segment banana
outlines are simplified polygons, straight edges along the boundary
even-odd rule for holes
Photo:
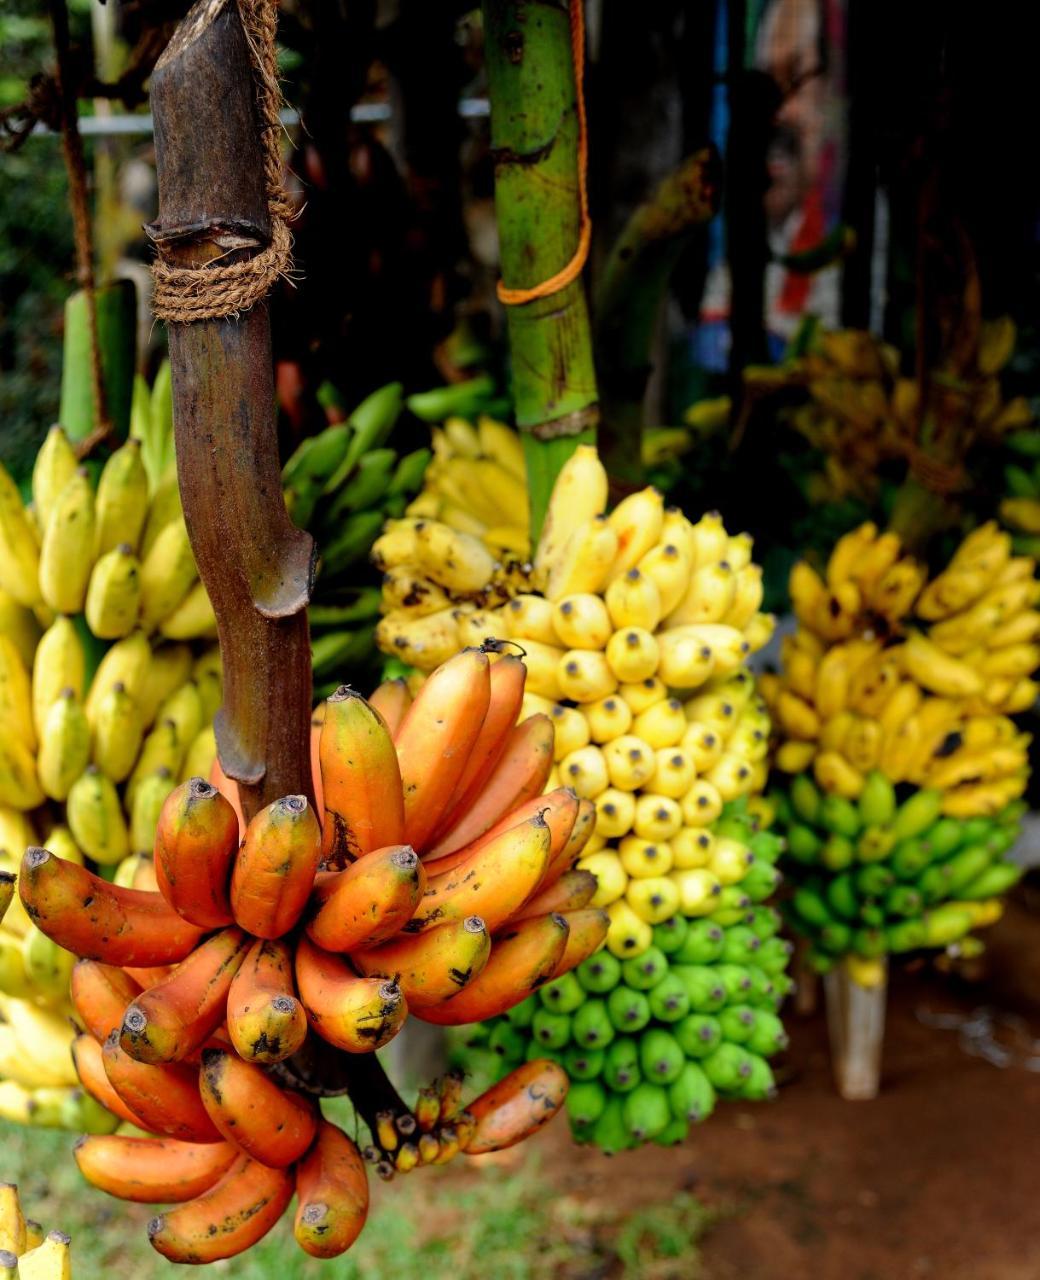
[[[664,508],[662,495],[655,489],[647,488],[625,498],[610,514],[608,521],[618,537],[618,546],[614,561],[607,578],[608,585],[627,574],[658,541],[663,523]]]
[[[200,1090],[203,1103],[217,1128],[230,1142],[268,1168],[286,1168],[300,1158],[310,1146],[317,1133],[317,1109],[314,1102],[280,1088],[260,1066],[242,1060],[234,1052],[219,1048],[210,1048],[203,1051]]]
[[[72,1150],[81,1174],[92,1186],[122,1200],[150,1204],[182,1203],[194,1199],[210,1189],[240,1156],[231,1143],[188,1143],[169,1138],[152,1138],[115,1135],[97,1135],[81,1137]]]
[[[14,646],[26,670],[31,670],[36,649],[43,631],[33,612],[20,604],[0,587],[0,634],[4,635]]]
[[[78,462],[63,428],[59,425],[53,425],[49,430],[35,458],[32,476],[32,491],[33,507],[41,528],[45,528],[49,517],[58,499],[77,470]]]
[[[448,608],[416,619],[397,613],[388,614],[381,619],[376,628],[376,641],[380,648],[399,657],[401,661],[427,672],[432,671],[456,653],[459,647],[457,624],[452,609]]]
[[[132,695],[139,710],[142,728],[147,729],[154,721],[163,702],[189,679],[194,679],[200,687],[206,675],[214,670],[218,680],[220,676],[219,654],[215,655],[215,662],[210,666],[201,657],[194,672],[192,649],[186,644],[164,644],[149,651],[146,673],[138,682]]]
[[[195,1198],[151,1220],[148,1226],[151,1243],[158,1252],[172,1262],[205,1263],[235,1256],[256,1244],[279,1220],[293,1195],[293,1178],[286,1170],[270,1168],[241,1154],[227,1171],[211,1188]]]
[[[725,561],[705,565],[697,569],[692,576],[685,596],[666,621],[669,629],[690,624],[719,623],[734,605],[736,598],[737,575]]]
[[[417,562],[429,578],[449,591],[466,594],[480,590],[488,584],[494,572],[494,560],[482,543],[476,538],[453,529],[437,521],[420,521],[415,530],[415,549]]]
[[[101,472],[97,489],[94,553],[95,559],[99,559],[118,546],[125,544],[135,553],[140,542],[149,508],[148,479],[141,457],[140,444],[131,438],[111,455]]]
[[[371,1052],[389,1042],[400,1029],[408,1013],[408,1006],[397,984],[391,981],[358,977],[343,960],[317,948],[305,936],[299,940],[295,957],[295,969],[297,989],[311,1027],[328,1042],[351,1053]]]
[[[0,734],[15,738],[29,751],[36,750],[37,738],[33,715],[31,684],[29,674],[15,645],[6,635],[0,633]]]
[[[73,785],[86,768],[90,758],[90,728],[81,705],[77,702],[73,690],[65,688],[48,712],[37,760],[37,771],[40,785],[45,794],[55,800],[66,800]]]
[[[272,939],[282,936],[296,925],[310,894],[321,856],[322,832],[313,809],[303,795],[283,797],[260,810],[249,823],[232,869],[230,892],[230,902],[235,921],[256,937]]]
[[[292,973],[292,951],[284,941],[259,941],[254,943],[234,977],[227,994],[227,1025],[229,1034],[239,1056],[248,1061],[270,1064],[292,1056],[302,1045],[307,1033],[307,1019],[300,1002],[296,999]]]
[[[874,542],[878,534],[877,525],[867,522],[838,539],[830,555],[826,569],[826,580],[828,586],[832,592],[846,580],[855,577],[856,566]]]
[[[649,579],[657,589],[660,602],[660,614],[667,617],[679,604],[686,592],[692,567],[692,558],[688,548],[682,544],[661,540],[642,557],[636,566],[644,578]],[[663,527],[665,516],[662,521],[662,540],[665,536]]]
[[[39,563],[40,555],[34,530],[22,503],[17,487],[4,466],[0,462],[0,588],[19,604],[30,609],[41,602],[41,585],[39,579]]]
[[[76,843],[86,855],[103,865],[114,865],[130,853],[129,836],[118,794],[112,781],[91,763],[68,787],[66,807],[68,824]],[[85,755],[89,750],[89,742],[83,726],[77,723],[75,739]],[[71,707],[78,709],[70,699]]]
[[[89,721],[94,724],[100,702],[116,682],[121,682],[129,696],[140,705],[146,686],[153,652],[143,631],[137,630],[112,645],[101,660],[86,696],[85,709]],[[72,679],[66,679],[64,683],[75,689],[78,696],[82,696],[82,679],[78,686]],[[55,629],[62,619],[54,624]],[[46,634],[41,646],[47,639]]]
[[[88,626],[95,635],[103,639],[116,639],[126,636],[136,626],[141,593],[140,566],[129,542],[123,542],[103,554],[93,566],[86,595],[85,610]]]
[[[39,561],[40,592],[45,603],[56,612],[70,614],[82,612],[92,567],[95,529],[94,495],[86,468],[78,468],[57,498],[44,529]]]
[[[947,653],[919,632],[911,632],[898,652],[903,669],[925,690],[945,697],[970,697],[982,693],[983,681],[979,673],[966,663]]]
[[[568,547],[577,531],[603,516],[607,501],[607,477],[594,446],[579,445],[560,470],[550,497],[534,561],[535,571],[543,578],[550,578],[568,555]],[[586,588],[578,587],[562,591],[561,595]],[[612,526],[616,539],[618,531]]]
[[[182,920],[158,893],[120,889],[76,865],[58,858],[45,849],[30,847],[22,860],[18,887],[23,902],[40,929],[75,955],[119,965],[156,965],[180,962],[194,949],[202,931]]]
[[[366,1167],[355,1145],[336,1125],[322,1120],[315,1143],[296,1169],[296,1188],[298,1203],[294,1224],[295,1239],[304,1251],[314,1257],[331,1258],[344,1253],[359,1235],[366,1221],[369,1199]]]
[[[215,614],[204,584],[200,581],[189,589],[182,601],[159,622],[159,633],[169,640],[192,640],[204,638],[215,638],[217,634]]]
[[[141,562],[140,575],[140,623],[145,631],[151,631],[182,603],[198,576],[186,526],[182,516],[174,519],[161,530]]]
[[[29,749],[20,741],[12,737],[5,740],[0,739],[0,805],[6,805],[18,810],[27,811],[37,807],[44,802],[44,794],[39,782],[35,760]]]
[[[606,581],[618,554],[618,533],[605,516],[597,515],[573,528],[568,539],[558,554],[554,554],[544,571],[544,593],[547,600],[554,602],[572,594],[598,592]]]

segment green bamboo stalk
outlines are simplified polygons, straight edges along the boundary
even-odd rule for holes
[[[485,39],[502,277],[507,289],[530,289],[556,274],[571,260],[578,243],[580,224],[578,107],[567,0],[483,0]],[[528,470],[532,539],[537,540],[555,477],[579,443],[594,443],[599,410],[586,296],[580,276],[555,295],[507,308],[516,422],[522,433]]]
[[[641,446],[646,388],[652,368],[651,354],[662,303],[673,270],[695,231],[706,224],[717,211],[720,185],[719,159],[713,147],[706,147],[688,158],[662,181],[650,199],[636,208],[611,250],[602,271],[595,297],[595,349],[602,393],[601,457],[611,476],[633,485],[643,482]]]

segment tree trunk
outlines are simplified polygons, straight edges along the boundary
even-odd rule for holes
[[[484,0],[485,41],[502,277],[507,289],[530,289],[556,274],[571,261],[578,243],[580,224],[578,103],[571,43],[570,13],[566,0]],[[537,541],[552,485],[561,467],[580,442],[594,443],[598,409],[588,309],[581,277],[551,296],[507,308],[516,420],[522,433],[528,469],[532,538]]]
[[[312,537],[292,525],[283,505],[277,447],[269,315],[264,303],[243,315],[169,326],[177,458],[185,516],[200,574],[214,605],[224,666],[225,701],[215,723],[220,759],[226,774],[239,782],[245,817],[284,794],[301,793],[313,803],[309,759],[311,664],[306,610],[315,569]],[[263,183],[259,122],[254,77],[246,40],[234,0],[200,0],[182,22],[154,71],[152,94],[159,192],[159,219],[148,231],[169,263],[196,266],[220,256],[225,261],[250,257],[270,241],[271,229]]]

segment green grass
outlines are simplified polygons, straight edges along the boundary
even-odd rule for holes
[[[695,1280],[701,1273],[697,1244],[711,1225],[711,1216],[693,1197],[681,1192],[671,1201],[624,1214],[608,1203],[590,1204],[547,1185],[536,1155],[514,1168],[457,1166],[424,1170],[388,1185],[373,1184],[373,1205],[365,1232],[349,1254],[330,1265],[305,1257],[292,1240],[290,1212],[262,1243],[243,1257],[214,1265],[213,1273],[238,1280],[308,1280],[320,1276],[342,1280],[489,1280],[546,1280],[550,1277],[612,1276],[632,1280]],[[0,1124],[0,1179],[18,1183],[25,1212],[49,1229],[61,1228],[72,1236],[75,1280],[118,1274],[144,1280],[173,1276],[172,1268],[149,1247],[144,1226],[154,1210],[113,1200],[82,1183],[71,1156],[71,1135]]]

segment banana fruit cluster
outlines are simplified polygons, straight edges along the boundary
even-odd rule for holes
[[[822,578],[804,561],[793,568],[790,587],[799,630],[782,641],[782,674],[763,677],[759,683],[780,739],[774,762],[783,773],[798,774],[811,768],[821,789],[854,800],[875,768],[892,781],[941,791],[943,812],[952,818],[997,814],[1026,790],[1029,736],[1020,733],[1012,717],[1033,705],[1040,687],[1032,677],[1040,661],[1040,588],[1032,558],[1012,555],[1011,537],[990,521],[967,535],[942,573],[927,582],[925,569],[903,553],[897,536],[867,523],[838,541]]]
[[[790,424],[823,455],[823,469],[809,495],[819,501],[844,499],[851,496],[873,503],[886,462],[903,461],[927,480],[930,464],[948,472],[978,443],[998,443],[1006,434],[1031,423],[1033,414],[1024,396],[1004,401],[998,375],[1015,350],[1016,330],[1009,317],[980,322],[974,333],[953,344],[943,364],[932,371],[924,404],[916,378],[902,375],[900,351],[866,331],[856,330],[822,331],[806,354],[779,367],[747,370],[748,385],[761,391],[796,386],[807,389],[808,401],[789,412]],[[927,454],[922,448],[921,423],[928,422]]]
[[[1012,459],[1004,467],[1005,488],[1007,495],[1001,502],[999,512],[1001,519],[1013,532],[1013,546],[1018,553],[1035,557],[1040,553],[1040,435],[1034,430],[1023,430],[1008,435],[1005,440]]]
[[[372,634],[379,611],[379,587],[358,580],[373,543],[387,519],[403,516],[406,504],[420,486],[430,458],[430,450],[421,448],[400,457],[386,442],[399,418],[403,403],[401,384],[391,383],[374,391],[343,420],[304,440],[283,466],[282,481],[287,508],[295,524],[313,534],[320,552],[319,570],[308,614],[312,638],[312,656],[316,697],[323,698],[336,687],[335,673],[348,667],[360,682],[368,674],[375,680],[378,664]]]
[[[53,1231],[46,1235],[40,1223],[24,1216],[17,1185],[0,1182],[0,1280],[72,1280],[73,1275],[70,1252],[71,1238],[63,1232]]]
[[[899,804],[893,783],[879,771],[870,772],[857,801],[821,792],[805,773],[793,778],[787,792],[774,795],[777,821],[786,836],[785,865],[794,887],[784,906],[794,931],[809,939],[809,962],[822,973],[844,960],[853,979],[864,987],[877,986],[884,980],[883,956],[943,947],[955,955],[972,955],[982,948],[972,931],[996,921],[1002,912],[1000,898],[1020,877],[1023,869],[1006,858],[1017,837],[1025,803],[1016,800],[994,816],[959,818],[943,815],[943,794],[935,790],[914,790]]]
[[[791,984],[785,972],[791,945],[779,937],[780,915],[764,903],[780,879],[774,865],[784,842],[769,831],[758,831],[755,812],[744,798],[730,806],[712,831],[703,830],[698,862],[675,874],[681,900],[666,903],[660,890],[641,895],[641,902],[656,904],[638,946],[614,929],[602,950],[469,1038],[463,1061],[482,1061],[494,1071],[508,1072],[527,1058],[548,1057],[557,1060],[572,1080],[566,1103],[575,1137],[612,1153],[650,1140],[665,1146],[685,1141],[691,1126],[712,1114],[717,1096],[753,1100],[771,1096],[775,1088],[768,1059],[787,1044],[777,1011]],[[617,889],[612,869],[600,870],[601,854],[580,860],[573,880],[593,872],[599,884],[591,903],[610,903]],[[661,884],[658,877],[642,878],[663,853],[651,847],[625,860],[635,874],[628,887]]]
[[[152,866],[154,888],[107,881],[45,847],[28,848],[17,883],[22,903],[42,934],[80,959],[72,971],[71,992],[78,1026],[72,1054],[82,1087],[109,1112],[152,1136],[94,1135],[77,1146],[77,1164],[90,1183],[125,1200],[174,1204],[148,1225],[152,1245],[169,1260],[197,1264],[237,1255],[267,1234],[296,1193],[295,1239],[306,1253],[328,1258],[345,1252],[365,1224],[369,1162],[381,1178],[514,1144],[544,1124],[564,1106],[568,1078],[556,1062],[533,1059],[464,1108],[458,1081],[423,1091],[413,1110],[384,1108],[384,1096],[356,1087],[349,1064],[389,1043],[411,1013],[430,1024],[456,1026],[496,1016],[579,964],[602,945],[610,921],[589,903],[595,880],[584,876],[581,894],[567,894],[568,876],[594,827],[594,808],[563,787],[543,794],[553,765],[553,725],[544,715],[520,719],[526,671],[520,658],[473,649],[458,654],[432,674],[413,700],[402,681],[382,686],[370,702],[344,685],[322,707],[308,766],[315,780],[317,806],[301,795],[281,797],[243,823],[231,785],[227,796],[198,776],[173,789],[159,814]],[[325,1041],[325,1062],[337,1062],[371,1138],[364,1151],[324,1116],[294,1057],[310,1034]]]

